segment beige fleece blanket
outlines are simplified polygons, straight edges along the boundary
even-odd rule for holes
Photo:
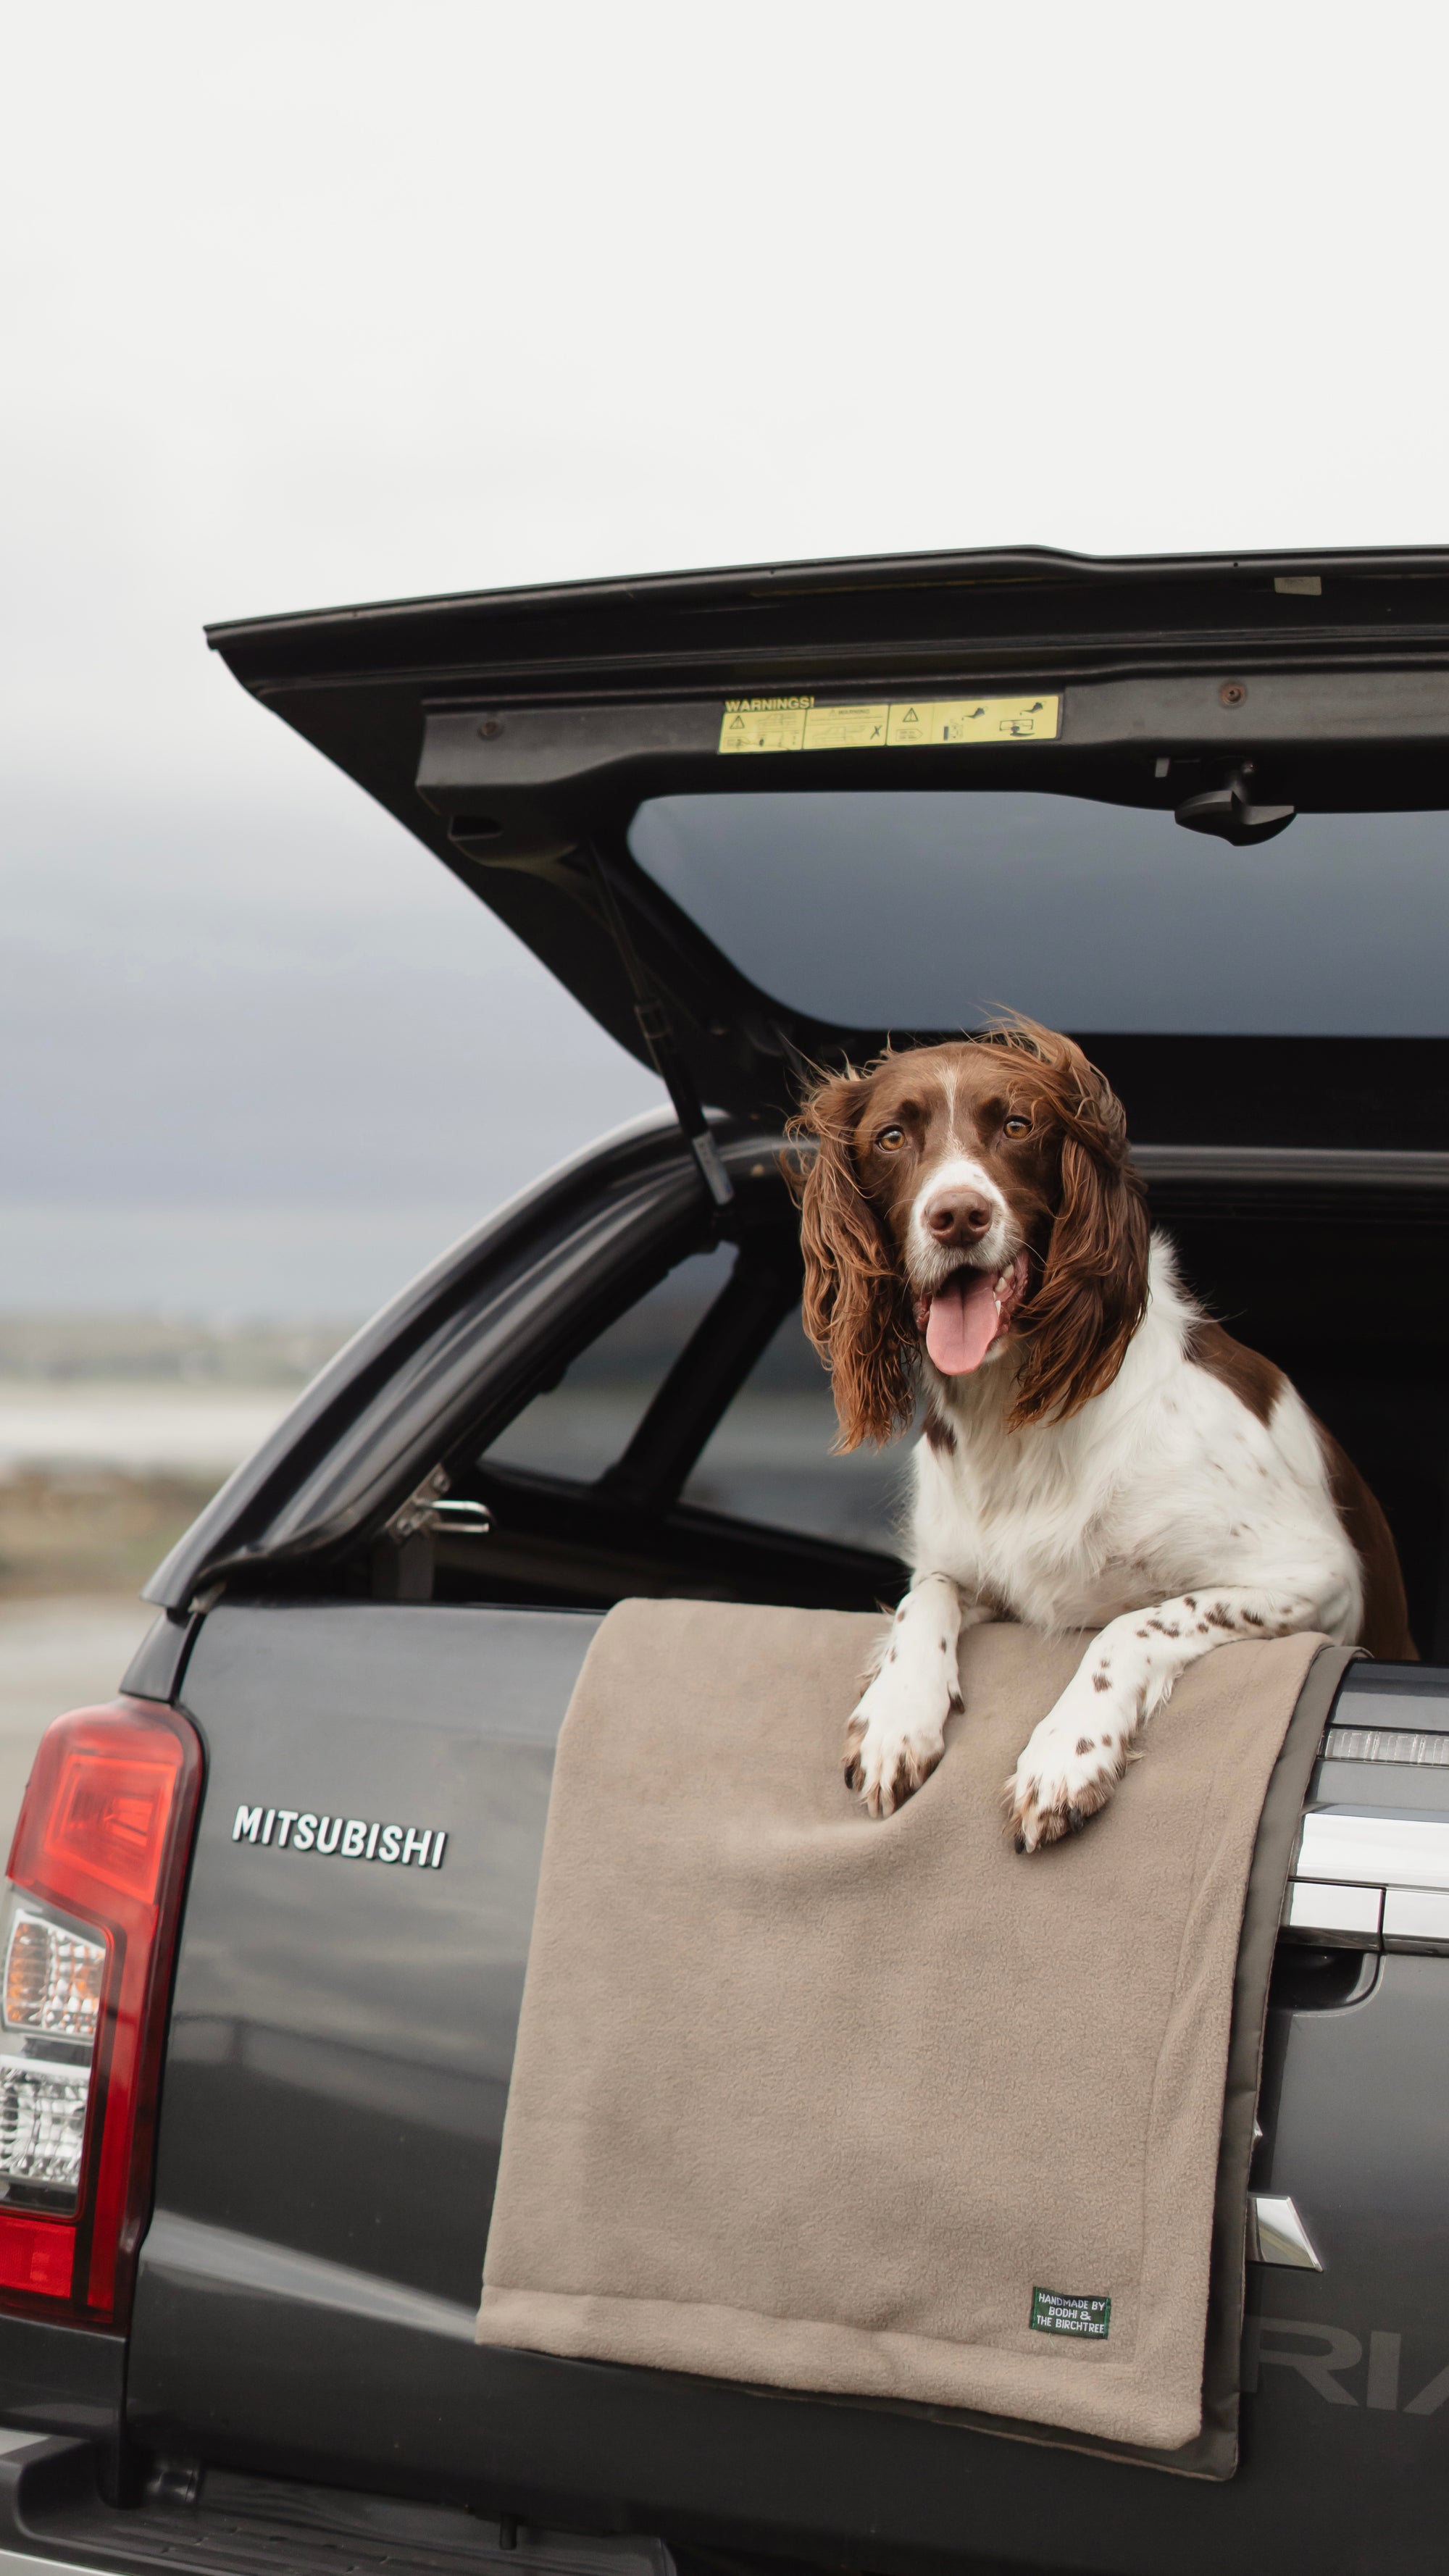
[[[1243,1899],[1265,1791],[1320,1638],[1224,1644],[1184,1677],[1113,1802],[1080,1838],[1019,1858],[1003,1830],[1002,1783],[1084,1648],[1009,1625],[978,1627],[961,1642],[965,1706],[938,1771],[899,1814],[873,1823],[842,1783],[840,1746],[877,1620],[849,1615],[675,1601],[625,1602],[605,1619],[579,1678],[559,1747],[478,2329],[481,2342],[899,2403],[916,2400],[1169,2454],[1200,2429],[1216,2174]],[[1261,1974],[1239,2092],[1241,2201],[1266,1972],[1299,1791],[1294,1785],[1260,1930]],[[1224,2347],[1231,2376],[1242,2285],[1240,2210],[1229,2244]]]

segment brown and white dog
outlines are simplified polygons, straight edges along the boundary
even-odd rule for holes
[[[947,1717],[960,1709],[956,1644],[962,1627],[1005,1616],[1049,1632],[1098,1630],[1077,1672],[1023,1750],[1007,1795],[1018,1849],[1030,1852],[1080,1827],[1114,1792],[1141,1728],[1191,1662],[1224,1641],[1316,1629],[1384,1656],[1413,1660],[1400,1568],[1385,1517],[1358,1473],[1274,1364],[1236,1344],[1183,1289],[1168,1241],[1151,1233],[1118,1099],[1071,1039],[1015,1019],[977,1039],[889,1055],[863,1073],[821,1082],[791,1130],[819,1147],[801,1185],[806,1328],[831,1370],[844,1450],[904,1431],[924,1397],[925,1431],[915,1450],[911,1586],[848,1727],[846,1776],[875,1816],[890,1815],[941,1760]]]

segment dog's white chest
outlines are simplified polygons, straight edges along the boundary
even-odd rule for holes
[[[952,1410],[952,1439],[922,1444],[916,1458],[915,1562],[949,1571],[965,1593],[1044,1629],[1097,1627],[1123,1612],[1202,1582],[1253,1579],[1269,1547],[1317,1555],[1337,1528],[1322,1468],[1300,1401],[1287,1390],[1272,1428],[1258,1420],[1210,1374],[1186,1363],[1178,1302],[1161,1294],[1152,1303],[1115,1384],[1065,1423],[1007,1432],[1003,1402],[967,1399]]]

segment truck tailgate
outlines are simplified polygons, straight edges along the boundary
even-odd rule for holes
[[[545,1610],[304,1604],[220,1607],[202,1625],[183,1694],[208,1747],[208,1778],[181,1948],[162,2107],[155,2213],[141,2262],[130,2359],[129,2420],[136,2437],[164,2455],[465,2502],[559,2527],[653,2531],[891,2570],[935,2559],[1187,2576],[1275,2576],[1284,2562],[1329,2575],[1437,2566],[1449,2476],[1433,2384],[1449,2355],[1405,2338],[1395,2404],[1364,2376],[1371,2339],[1425,2314],[1424,2263],[1445,2260],[1423,2140],[1449,2133],[1449,1961],[1387,1958],[1372,1997],[1345,2010],[1273,2016],[1274,2188],[1307,2192],[1330,2258],[1325,2276],[1253,2273],[1250,2301],[1284,2323],[1263,2332],[1260,2387],[1245,2407],[1244,2467],[1220,2488],[972,2432],[941,2417],[479,2349],[471,2340],[557,1730],[596,1619]],[[1390,2112],[1395,2066],[1425,2067],[1428,2051],[1439,2109],[1420,2104],[1397,2152]],[[297,1847],[295,1816],[341,1820],[336,1851]],[[1375,2118],[1377,2155],[1355,2158],[1355,2126]]]

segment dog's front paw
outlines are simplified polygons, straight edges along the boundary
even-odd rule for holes
[[[1107,1804],[1127,1764],[1126,1739],[1117,1725],[1102,1726],[1089,1715],[1079,1717],[1070,1707],[1070,1690],[1033,1732],[1005,1791],[1016,1851],[1028,1853],[1082,1829],[1087,1820]]]
[[[861,1696],[847,1729],[844,1769],[847,1786],[858,1792],[873,1817],[890,1816],[930,1775],[943,1756],[945,1721],[963,1707],[953,1669],[948,1673],[943,1669],[912,1679],[898,1663],[887,1663]]]

